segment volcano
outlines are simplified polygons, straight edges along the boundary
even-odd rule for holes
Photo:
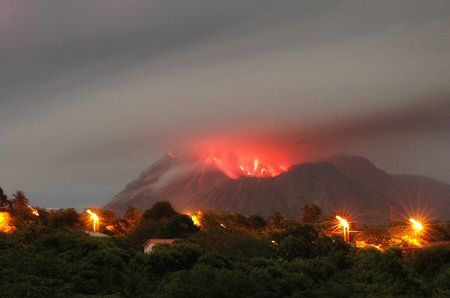
[[[263,164],[253,165],[249,162],[247,166],[256,172],[234,171],[232,176],[219,162],[210,158],[198,160],[180,158],[172,154],[168,154],[150,167],[135,180],[130,183],[108,203],[103,207],[122,214],[130,204],[144,210],[150,207],[157,201],[170,201],[176,209],[185,212],[200,210],[214,210],[266,216],[278,211],[286,215],[298,216],[301,207],[310,202],[316,203],[326,212],[348,212],[359,222],[374,224],[389,223],[393,205],[397,210],[411,202],[423,203],[423,197],[428,201],[424,207],[441,206],[440,212],[448,214],[450,198],[450,185],[427,178],[409,175],[391,175],[377,168],[365,158],[345,155],[337,155],[323,161],[293,165],[286,169],[280,167],[274,172],[260,170],[269,166]]]

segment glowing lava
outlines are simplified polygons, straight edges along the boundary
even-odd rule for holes
[[[245,158],[233,157],[219,157],[215,155],[210,155],[206,160],[206,162],[214,165],[221,170],[231,178],[235,179],[242,176],[255,177],[273,177],[278,175],[281,173],[286,171],[286,167],[280,164],[276,163],[271,163],[265,160],[261,160],[260,158],[256,157],[249,157]]]
[[[94,233],[97,232],[98,227],[99,223],[99,218],[97,214],[88,209],[86,211],[89,215],[90,219],[93,223],[93,231]]]
[[[189,148],[192,153],[200,163],[220,170],[230,178],[235,179],[242,177],[257,177],[264,178],[273,177],[287,171],[294,164],[301,163],[303,154],[293,142],[285,140],[276,139],[272,139],[268,136],[263,137],[255,135],[251,136],[243,136],[242,134],[228,135],[223,134],[196,139]]]
[[[8,233],[6,234],[12,233],[15,229],[14,225],[12,224],[12,220],[11,215],[7,212],[0,212],[0,233]]]

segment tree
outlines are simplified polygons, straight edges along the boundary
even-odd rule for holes
[[[277,246],[278,253],[284,258],[288,260],[292,260],[298,257],[311,257],[313,254],[313,246],[311,242],[307,238],[303,237],[295,237],[290,235],[280,241],[280,242]]]
[[[105,232],[105,227],[114,225],[119,222],[118,221],[116,214],[113,211],[105,209],[100,209],[102,210],[98,210],[98,214],[100,218],[100,224],[99,224],[102,228],[98,229],[102,232]]]
[[[275,212],[271,215],[268,218],[268,224],[276,228],[283,228],[285,224],[286,220],[283,215],[279,212],[277,212],[279,211]]]
[[[266,225],[266,221],[260,216],[256,215],[253,215],[248,218],[249,225],[250,223],[251,228],[256,229],[260,229],[265,227]]]
[[[121,219],[114,225],[112,230],[108,229],[108,226],[107,229],[109,230],[115,235],[121,237],[125,236],[130,233],[136,228],[142,217],[141,213],[140,213],[139,209],[133,206],[129,206],[124,215],[122,219]]]
[[[11,201],[9,200],[7,196],[4,192],[2,188],[0,186],[0,211],[6,211],[7,209],[11,209],[12,205]]]
[[[127,238],[133,246],[140,247],[144,242],[150,238],[182,238],[198,231],[200,229],[196,226],[188,215],[177,213],[173,208],[170,203],[166,201],[157,202],[149,209],[144,212],[144,214],[134,230],[129,233]]]
[[[159,220],[163,218],[167,218],[172,217],[178,214],[174,209],[171,204],[167,201],[160,201],[155,203],[152,207],[144,212],[143,218],[146,220]]]
[[[73,228],[80,227],[82,226],[82,222],[80,216],[76,211],[75,209],[71,208],[67,209],[65,209],[53,210],[49,212],[48,213],[47,217],[48,225],[54,228],[59,228],[63,227],[68,228]]]
[[[13,206],[13,209],[20,208],[24,208],[22,207],[28,208],[28,204],[29,200],[22,191],[17,191],[13,196],[12,202]]]
[[[301,209],[302,213],[301,218],[302,222],[306,224],[317,224],[320,220],[321,214],[322,216],[322,211],[320,207],[314,203],[308,203],[302,208]]]
[[[14,216],[14,220],[16,224],[16,226],[22,226],[25,224],[29,223],[35,219],[36,217],[33,213],[34,208],[33,210],[28,204],[29,200],[22,191],[18,191],[13,195],[13,199],[11,200],[12,206],[12,212]]]
[[[127,226],[131,227],[135,227],[137,223],[138,223],[142,216],[142,215],[139,209],[133,206],[129,206],[125,213],[123,218],[124,220],[127,224]]]

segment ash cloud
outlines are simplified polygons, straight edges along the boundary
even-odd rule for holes
[[[18,1],[0,2],[0,183],[9,193],[21,188],[28,193],[35,204],[47,207],[77,207],[103,203],[167,150],[180,147],[197,136],[230,132],[251,139],[253,131],[260,131],[267,140],[293,143],[303,139],[309,143],[297,144],[301,154],[306,147],[321,154],[329,149],[367,156],[388,171],[417,173],[450,182],[448,153],[450,145],[445,115],[418,108],[422,103],[449,97],[450,5],[449,1],[286,1],[147,1]]]
[[[450,100],[421,103],[411,106],[406,106],[402,109],[398,109],[393,111],[385,111],[375,115],[370,114],[366,116],[348,120],[321,124],[316,129],[312,129],[308,132],[303,132],[304,136],[296,141],[296,145],[303,146],[313,145],[328,146],[335,146],[340,144],[351,143],[357,139],[375,138],[383,136],[397,136],[414,134],[430,134],[444,132],[450,133]]]

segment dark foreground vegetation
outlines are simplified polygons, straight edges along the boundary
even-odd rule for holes
[[[123,218],[117,219],[107,212],[101,213],[105,221],[111,221],[113,228],[105,229],[112,237],[100,238],[88,236],[84,231],[88,224],[80,214],[71,209],[50,211],[39,210],[39,217],[28,214],[27,208],[14,210],[14,205],[0,207],[15,214],[16,230],[10,234],[0,233],[0,297],[426,297],[450,297],[450,251],[448,247],[438,247],[421,251],[409,256],[402,255],[401,251],[393,249],[383,252],[373,249],[356,249],[346,244],[339,237],[334,238],[323,235],[311,224],[306,224],[300,220],[285,218],[277,213],[266,219],[256,216],[207,212],[202,215],[202,229],[196,227],[189,216],[177,213],[168,203],[161,202],[141,214],[132,207]],[[174,244],[157,246],[150,254],[144,254],[142,245],[149,238],[178,238]]]

